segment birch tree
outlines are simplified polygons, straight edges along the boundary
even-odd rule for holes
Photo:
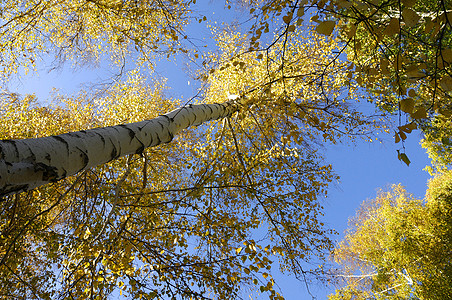
[[[254,281],[276,298],[270,271],[272,256],[288,257],[287,264],[324,251],[328,245],[327,232],[316,218],[320,208],[316,199],[331,178],[329,166],[318,165],[312,152],[301,153],[278,144],[245,152],[240,132],[232,134],[227,123],[223,123],[223,141],[217,138],[206,144],[204,138],[176,139],[162,149],[144,150],[140,156],[117,160],[97,168],[88,169],[79,174],[25,193],[5,197],[2,202],[5,221],[2,231],[2,277],[9,280],[2,282],[2,291],[9,296],[32,298],[52,298],[77,296],[85,299],[97,294],[104,297],[116,290],[129,297],[195,297],[202,298],[213,292],[220,298],[237,298],[241,292],[237,283],[250,284]],[[2,124],[13,124],[10,120],[20,114],[24,123],[60,119],[54,129],[63,130],[62,125],[74,126],[73,118],[85,126],[99,125],[101,121],[96,119],[90,108],[85,109],[73,99],[66,100],[74,110],[30,107],[31,97],[21,100],[15,99]],[[108,98],[99,101],[106,103],[103,120],[112,122],[114,111],[118,109],[119,119],[130,116],[127,111],[120,111],[118,107],[140,110],[149,114],[153,105],[159,106],[155,93],[152,102],[145,98],[127,97],[120,86],[112,92],[118,104]],[[24,127],[19,123],[14,132],[9,128],[3,129],[2,133],[33,136],[43,130],[39,126],[23,131]],[[252,230],[262,226],[269,226],[270,240],[254,241]],[[301,182],[295,179],[302,174],[311,175]],[[308,206],[302,210],[296,208],[304,203]],[[240,156],[246,167],[236,160]],[[244,172],[247,176],[251,182],[244,181]],[[52,272],[57,267],[62,273]],[[294,224],[294,218],[301,220]],[[222,146],[222,151],[214,149]]]
[[[54,68],[60,67],[62,62],[69,61],[76,67],[98,65],[106,56],[117,68],[118,72],[124,67],[127,61],[132,60],[130,53],[135,52],[135,62],[152,67],[152,60],[157,52],[163,52],[169,54],[177,52],[182,46],[180,42],[184,27],[188,22],[188,17],[190,1],[160,1],[156,2],[140,1],[106,1],[98,0],[81,1],[77,0],[71,1],[48,0],[44,1],[25,1],[9,0],[2,3],[1,8],[1,16],[4,21],[0,28],[0,43],[2,51],[2,59],[0,63],[0,71],[3,76],[3,80],[7,80],[10,75],[18,73],[26,73],[30,71],[37,71],[37,66],[51,62]]]
[[[317,33],[327,36],[337,35],[342,42],[337,55],[346,55],[349,63],[346,73],[349,80],[345,82],[352,91],[362,87],[366,92],[361,94],[362,99],[370,102],[383,111],[400,116],[393,130],[394,142],[400,145],[398,158],[409,166],[410,161],[405,151],[405,140],[411,132],[420,129],[424,137],[423,144],[430,154],[435,168],[442,169],[450,167],[451,132],[449,119],[451,115],[451,69],[452,53],[450,16],[452,7],[449,1],[423,1],[411,0],[377,1],[352,1],[344,0],[330,1],[304,0],[302,1],[255,2],[249,12],[257,19],[250,29],[252,36],[250,49],[258,50],[264,48],[259,45],[266,37],[275,33],[268,28],[274,28],[273,19],[281,17],[283,22],[276,29],[278,37],[282,39],[309,18]]]
[[[337,276],[344,285],[329,299],[359,299],[363,298],[388,299],[443,299],[451,297],[450,243],[446,242],[450,239],[450,209],[451,175],[449,171],[436,177],[430,181],[425,200],[416,199],[409,195],[401,185],[394,185],[389,192],[380,192],[377,198],[364,202],[354,218],[350,219],[350,227],[344,239],[336,248],[334,252],[334,258],[340,264],[341,269]]]
[[[372,129],[377,123],[351,110],[345,99],[318,96],[323,88],[330,96],[339,95],[342,87],[339,66],[328,65],[329,54],[323,50],[336,46],[326,39],[285,44],[292,54],[284,74],[288,79],[279,77],[277,64],[270,65],[243,50],[243,36],[221,35],[222,53],[237,54],[239,59],[250,65],[246,68],[229,61],[228,56],[209,54],[212,63],[219,67],[206,78],[205,107],[219,107],[209,103],[209,99],[229,104],[227,91],[244,100],[235,113],[216,114],[221,119],[175,135],[170,143],[146,149],[139,143],[129,152],[140,153],[83,170],[78,174],[27,192],[5,197],[2,203],[5,221],[2,230],[2,278],[15,278],[2,282],[2,290],[9,296],[32,298],[103,297],[119,292],[128,297],[210,298],[211,293],[220,299],[240,298],[245,286],[276,299],[283,297],[272,277],[273,262],[303,280],[310,276],[321,276],[321,268],[307,268],[306,262],[324,257],[331,247],[330,232],[322,223],[320,201],[330,181],[335,180],[331,167],[323,162],[316,150],[318,142],[337,141],[357,130]],[[2,136],[14,139],[59,134],[77,129],[89,132],[89,128],[133,122],[153,118],[175,108],[176,102],[165,98],[160,88],[152,89],[137,75],[132,74],[129,81],[115,85],[104,97],[88,103],[86,92],[71,98],[62,97],[55,107],[40,107],[31,96],[22,99],[13,95],[4,101]],[[228,82],[238,90],[223,90]],[[204,120],[215,119],[212,109]],[[105,160],[110,160],[112,151],[106,151]],[[264,82],[256,88],[250,87],[256,81]],[[270,53],[275,58],[280,52],[278,48]],[[162,122],[168,122],[167,117],[157,117]],[[188,124],[195,122],[194,118],[184,122]],[[126,129],[126,139],[132,137]],[[323,84],[318,83],[320,73]]]
[[[82,171],[129,154],[141,154],[145,148],[152,147],[165,143],[169,143],[178,132],[192,125],[199,125],[207,121],[227,117],[237,110],[240,104],[240,99],[218,104],[205,104],[185,106],[151,120],[109,127],[105,127],[39,138],[22,140],[4,140],[0,142],[0,151],[1,155],[0,164],[0,196],[28,190],[49,182],[57,181]]]
[[[370,2],[359,5],[338,1],[336,8],[339,19],[346,21],[340,27],[345,41],[349,45],[347,53],[349,59],[354,65],[349,67],[355,71],[350,76],[357,85],[364,87],[370,92],[371,100],[378,106],[385,110],[395,112],[401,117],[394,131],[395,142],[401,144],[401,151],[404,151],[404,141],[412,131],[419,128],[424,133],[425,141],[424,145],[429,151],[439,167],[444,166],[445,161],[440,158],[450,152],[450,136],[447,121],[451,113],[450,108],[451,79],[450,72],[452,57],[450,11],[452,7],[448,1],[392,1],[377,3]],[[409,158],[398,155],[404,162],[409,164]],[[438,150],[441,154],[437,155]]]
[[[332,246],[329,231],[322,222],[321,200],[326,194],[328,184],[338,178],[319,153],[319,145],[355,139],[358,135],[370,140],[381,125],[376,118],[362,114],[354,109],[358,93],[344,90],[346,64],[336,58],[337,40],[310,34],[310,27],[283,17],[281,24],[284,29],[269,40],[268,47],[260,48],[255,38],[230,27],[215,34],[219,51],[201,52],[196,48],[186,56],[202,66],[197,77],[204,86],[193,105],[178,109],[182,102],[167,97],[161,84],[150,85],[143,75],[155,64],[148,53],[184,53],[182,31],[190,3],[160,2],[154,7],[144,1],[111,4],[99,1],[65,2],[41,1],[17,6],[15,1],[4,6],[3,44],[5,77],[19,66],[31,68],[45,50],[78,63],[100,58],[106,52],[122,67],[127,57],[142,68],[130,73],[126,82],[118,81],[102,94],[83,92],[75,96],[58,96],[52,106],[42,106],[31,96],[3,94],[1,131],[2,187],[0,238],[0,289],[5,296],[29,299],[104,298],[119,294],[127,298],[170,299],[235,299],[264,293],[274,300],[283,298],[271,271],[278,267],[303,281],[322,276],[322,263]],[[180,131],[191,124],[199,127]]]

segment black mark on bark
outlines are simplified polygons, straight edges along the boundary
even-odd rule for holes
[[[87,166],[89,162],[89,158],[87,153],[81,149],[77,147],[75,147],[79,150],[80,154],[81,157],[83,161],[83,165],[82,169],[83,169]]]
[[[60,136],[51,136],[51,138],[53,138],[62,143],[65,145],[67,153],[68,156],[69,154],[69,145],[65,139]]]

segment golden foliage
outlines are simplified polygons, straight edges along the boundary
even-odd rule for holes
[[[329,299],[389,299],[393,297],[399,299],[447,299],[452,295],[450,269],[448,260],[450,251],[450,243],[444,242],[450,238],[451,202],[451,171],[434,178],[430,183],[425,201],[413,198],[401,185],[394,185],[389,192],[380,192],[376,199],[369,200],[362,205],[354,218],[350,219],[349,228],[343,241],[339,243],[334,251],[334,260],[342,266],[334,275],[343,282],[344,286],[331,295]]]
[[[88,64],[92,65],[98,63],[102,59],[110,59],[121,68],[125,63],[125,59],[131,59],[130,53],[135,50],[140,54],[136,58],[137,63],[146,63],[152,65],[152,53],[158,50],[174,53],[180,49],[180,44],[179,40],[183,27],[187,22],[188,5],[184,2],[164,1],[155,2],[143,1],[108,1],[98,0],[82,1],[78,0],[62,1],[55,0],[35,1],[23,1],[9,0],[3,2],[0,12],[3,21],[0,27],[0,48],[2,52],[2,58],[0,62],[0,71],[3,80],[7,80],[10,75],[19,72],[27,73],[30,68],[34,69],[50,55],[50,60],[59,63],[66,60],[70,60],[77,65]]]

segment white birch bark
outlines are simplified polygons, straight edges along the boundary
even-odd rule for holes
[[[140,153],[146,148],[170,142],[177,133],[186,128],[193,125],[199,125],[210,120],[214,120],[229,116],[239,109],[239,101],[229,101],[222,104],[189,105],[178,109],[150,120],[122,125],[99,128],[47,137],[18,140],[0,140],[0,196],[26,191],[44,184],[57,181],[68,176],[73,175],[81,171],[129,154]]]

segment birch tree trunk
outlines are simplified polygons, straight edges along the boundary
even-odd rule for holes
[[[178,132],[193,125],[199,125],[207,121],[223,118],[231,115],[239,109],[239,101],[231,100],[222,104],[213,104],[191,105],[185,106],[150,120],[127,124],[86,130],[47,137],[19,140],[0,140],[0,197],[10,194],[26,191],[47,183],[56,181],[84,170],[110,161],[129,154],[140,153],[146,148],[170,142]]]

